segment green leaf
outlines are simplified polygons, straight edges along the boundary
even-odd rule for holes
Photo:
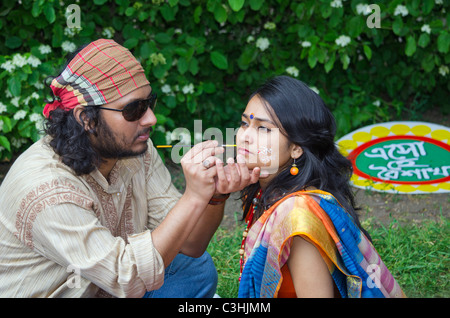
[[[348,67],[350,63],[350,59],[348,55],[346,54],[340,56],[341,63],[343,64],[343,68],[345,71]]]
[[[199,71],[199,67],[198,60],[196,58],[192,58],[189,64],[189,70],[191,73],[191,74],[195,76]]]
[[[189,65],[185,57],[180,57],[177,64],[177,68],[180,74],[183,74],[188,70],[189,66]]]
[[[238,11],[243,7],[245,0],[228,0],[228,2],[233,11],[237,12]]]
[[[200,21],[200,17],[202,14],[202,8],[199,4],[199,6],[197,6],[194,12],[194,21],[197,25]]]
[[[329,73],[333,68],[335,60],[335,53],[332,54],[332,55],[325,64],[325,69],[326,73]]]
[[[56,19],[55,11],[52,5],[52,3],[47,2],[44,7],[43,10],[44,10],[44,14],[47,20],[51,25]]]
[[[263,4],[264,4],[264,0],[250,0],[250,6],[252,10],[256,11],[260,10]]]
[[[226,56],[221,53],[217,51],[213,51],[210,55],[210,58],[213,64],[218,68],[224,70],[228,69],[228,62]]]
[[[317,56],[314,54],[309,54],[308,59],[308,64],[311,69],[312,69],[316,66],[317,62]]]
[[[123,43],[123,46],[129,49],[132,49],[133,48],[138,44],[139,40],[135,38],[131,38],[127,40]]]
[[[15,49],[21,46],[22,44],[22,39],[16,36],[11,36],[10,38],[9,36],[5,42],[5,44],[8,48],[12,49]]]
[[[423,32],[419,38],[418,43],[418,45],[423,48],[424,48],[429,44],[430,40],[430,38],[428,34],[424,33]]]
[[[4,147],[4,148],[10,152],[11,150],[10,143],[6,137],[4,136],[0,136],[0,145]]]
[[[364,45],[363,48],[365,54],[368,60],[371,60],[372,55],[372,51],[370,47],[366,45]]]
[[[94,0],[94,4],[98,5],[102,5],[106,3],[108,0]]]
[[[11,119],[8,117],[4,116],[0,116],[0,120],[4,121],[3,122],[3,133],[9,133],[12,129],[13,128],[12,126]]]
[[[422,59],[421,64],[422,67],[427,73],[432,71],[434,68],[435,64],[433,59],[433,55],[432,54],[428,54],[425,58]]]
[[[17,76],[12,76],[14,77],[9,78],[7,82],[8,84],[8,88],[10,92],[13,96],[19,97],[21,93],[21,83]]]
[[[162,44],[166,44],[171,42],[171,36],[165,33],[159,33],[155,35],[155,40],[160,43]]]
[[[399,17],[397,17],[393,23],[392,26],[393,32],[397,35],[401,35],[402,33],[403,26],[403,22],[401,18]]]
[[[437,40],[438,51],[442,53],[448,53],[450,45],[450,34],[446,32],[442,32],[439,36]]]
[[[174,21],[175,19],[175,17],[178,7],[173,7],[165,5],[160,7],[160,11],[163,17],[167,22]]]
[[[407,40],[406,41],[405,53],[407,56],[411,56],[415,53],[416,49],[416,42],[413,36],[408,36]]]
[[[214,16],[217,22],[222,23],[226,22],[227,18],[227,13],[225,9],[222,5],[217,5],[214,10]]]

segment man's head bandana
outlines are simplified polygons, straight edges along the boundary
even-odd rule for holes
[[[150,84],[146,78],[142,67],[129,50],[112,40],[100,39],[89,44],[76,55],[60,75],[53,79],[50,86],[56,98],[52,103],[46,104],[43,112],[45,117],[49,118],[49,113],[55,109],[60,108],[66,110],[70,110],[78,105],[89,106],[97,106],[112,102],[140,87]]]

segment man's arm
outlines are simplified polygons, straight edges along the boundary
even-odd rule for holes
[[[258,181],[260,176],[260,168],[256,168],[251,171],[248,170],[244,159],[238,156],[236,164],[232,158],[228,158],[225,168],[223,163],[220,159],[216,159],[215,166],[217,173],[215,180],[215,192],[214,197],[219,196],[223,196],[223,194],[239,191],[249,185]],[[225,200],[219,204],[215,205],[209,204],[195,226],[191,234],[183,246],[181,252],[189,256],[198,257],[202,255],[206,249],[211,239],[221,222],[224,212]]]
[[[225,201],[217,205],[208,204],[195,226],[188,238],[185,242],[180,252],[186,255],[193,257],[199,257],[203,254],[207,247],[212,237],[220,224],[224,214]]]

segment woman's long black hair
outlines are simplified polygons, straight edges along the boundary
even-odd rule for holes
[[[274,122],[280,124],[279,131],[288,138],[289,142],[298,145],[302,148],[303,153],[295,162],[299,170],[298,174],[294,176],[290,174],[291,161],[284,167],[280,167],[280,172],[268,185],[262,195],[260,203],[264,209],[258,209],[255,216],[259,217],[266,209],[287,194],[312,187],[331,193],[352,217],[359,228],[370,238],[368,234],[361,226],[357,214],[353,194],[350,188],[349,181],[352,174],[352,163],[339,152],[334,142],[336,130],[336,123],[334,117],[321,98],[304,83],[288,76],[278,76],[266,82],[251,95],[250,99],[256,96],[260,98]],[[253,199],[260,188],[259,182],[246,187],[241,193],[245,218],[250,209]]]
[[[44,124],[44,130],[47,135],[51,137],[50,145],[60,157],[63,163],[72,168],[77,175],[89,174],[99,166],[101,160],[98,154],[93,148],[89,139],[89,134],[96,134],[95,128],[99,121],[99,109],[96,107],[87,107],[80,115],[80,122],[78,122],[73,113],[73,110],[66,111],[58,108],[50,112],[50,116],[46,120]],[[87,44],[80,47],[68,57],[65,64],[60,71],[65,69],[70,62]],[[45,85],[49,86],[51,82],[55,77],[52,76],[45,79]],[[84,122],[81,118],[82,115],[87,122],[89,130],[86,131]],[[54,99],[53,93],[50,89],[50,91]],[[52,102],[53,100],[47,101],[45,102]]]

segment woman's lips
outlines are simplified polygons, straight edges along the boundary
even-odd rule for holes
[[[245,148],[239,147],[238,149],[238,153],[243,155],[247,155],[252,154],[249,150]]]

